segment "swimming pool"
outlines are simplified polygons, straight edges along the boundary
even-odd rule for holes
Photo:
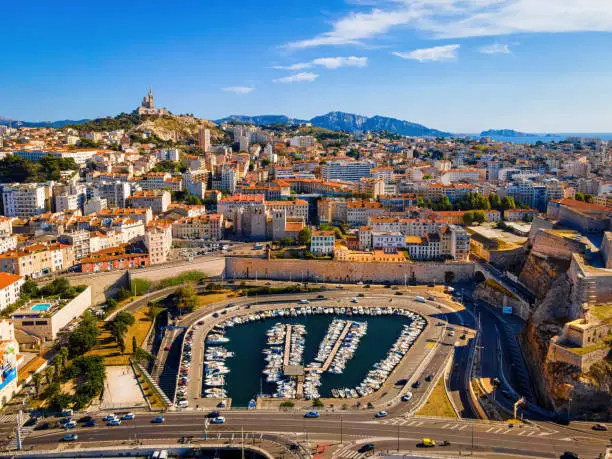
[[[33,305],[31,308],[31,310],[36,311],[47,311],[51,306],[51,304],[49,303],[40,303]]]

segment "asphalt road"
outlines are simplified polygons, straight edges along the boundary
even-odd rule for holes
[[[306,419],[299,413],[269,413],[254,411],[233,411],[226,414],[226,423],[218,426],[209,425],[206,431],[209,439],[214,439],[216,434],[223,432],[262,432],[284,433],[288,438],[301,440],[311,439],[310,447],[322,440],[340,441],[341,435],[344,442],[350,443],[349,449],[357,449],[362,443],[371,442],[394,449],[399,435],[402,450],[414,450],[423,437],[427,437],[439,442],[446,440],[450,442],[453,450],[503,453],[513,456],[558,457],[565,451],[570,450],[580,453],[583,458],[594,458],[605,451],[606,440],[603,436],[591,435],[579,439],[568,438],[565,431],[547,431],[537,428],[511,428],[502,423],[490,423],[423,419],[415,418],[404,423],[393,424],[393,419],[375,420],[371,413],[323,413],[319,419]],[[135,420],[125,421],[118,427],[108,427],[101,422],[94,428],[76,428],[69,432],[78,433],[80,443],[105,444],[132,440],[163,439],[171,441],[190,434],[197,438],[203,438],[205,417],[203,413],[184,412],[165,414],[165,424],[151,424],[152,415],[137,415]],[[56,447],[66,432],[62,428],[47,431],[33,432],[24,442],[26,448],[30,446],[43,449]]]

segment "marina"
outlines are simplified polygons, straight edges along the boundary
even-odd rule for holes
[[[383,307],[340,307],[311,305],[255,312],[237,317],[230,317],[215,326],[206,337],[204,376],[205,383],[203,389],[203,397],[231,397],[233,406],[252,406],[256,397],[304,398],[309,399],[323,397],[356,398],[376,391],[406,354],[425,326],[425,319],[406,309]]]

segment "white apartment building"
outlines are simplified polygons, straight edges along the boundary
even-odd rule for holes
[[[49,210],[48,200],[49,188],[47,185],[33,183],[29,184],[22,184],[14,183],[14,184],[3,186],[2,195],[4,210],[4,215],[8,217],[22,217],[35,216],[43,213]]]
[[[481,175],[485,173],[484,170],[476,169],[452,169],[442,173],[440,178],[440,182],[444,185],[450,185],[452,182],[461,181],[479,182]]]
[[[395,250],[403,248],[406,246],[406,237],[402,234],[398,232],[382,232],[372,231],[372,247],[375,249],[391,250]]]
[[[223,214],[208,214],[199,216],[189,217],[178,220],[172,224],[172,236],[178,239],[199,239],[215,241],[223,238],[223,231],[224,219]]]
[[[325,231],[312,231],[311,237],[310,252],[316,255],[323,256],[333,254],[335,245],[335,232],[332,230]]]
[[[325,181],[334,180],[358,181],[363,177],[371,177],[371,169],[376,168],[376,164],[373,160],[354,161],[339,160],[335,161],[330,161],[322,166],[321,175]]]
[[[17,246],[17,238],[18,237],[9,235],[7,236],[1,236],[0,234],[0,253],[2,253],[15,249]]]
[[[316,138],[313,136],[295,136],[290,139],[290,145],[294,147],[301,148],[306,148],[314,146],[316,142]]]
[[[97,150],[63,151],[36,149],[28,150],[30,149],[25,149],[13,152],[14,155],[18,156],[31,161],[38,161],[47,156],[52,156],[56,158],[69,159],[73,159],[77,165],[86,164],[93,156],[97,154]]]
[[[160,214],[166,211],[171,202],[171,197],[170,192],[163,190],[143,190],[135,193],[131,196],[127,200],[131,207],[145,209],[150,208],[154,214]]]
[[[14,303],[20,298],[21,288],[25,282],[24,277],[18,275],[5,272],[0,272],[0,311]]]
[[[179,161],[180,157],[178,149],[161,149],[157,151],[156,151],[155,155],[158,160],[163,161],[171,161],[175,162]]]

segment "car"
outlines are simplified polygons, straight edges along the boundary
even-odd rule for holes
[[[103,418],[103,421],[108,422],[112,420],[116,419],[116,418],[115,414],[111,413],[112,414],[109,414]]]
[[[407,392],[407,393],[403,395],[401,399],[403,402],[407,402],[407,401],[411,400],[412,396],[412,394],[411,392]]]
[[[222,310],[221,313],[223,315],[224,315],[228,312],[226,310]]]
[[[358,303],[358,299],[355,297],[356,298],[352,298],[351,302],[354,303]]]
[[[204,322],[205,321],[201,320],[197,322],[197,325],[200,326],[204,325]]]
[[[570,451],[565,451],[560,457],[560,459],[580,459],[580,457],[577,453]]]
[[[156,423],[160,424],[165,422],[165,418],[162,416],[155,416],[151,421],[151,423]]]
[[[388,416],[388,414],[387,412],[383,410],[384,411],[378,411],[375,415],[376,418],[382,418]]]
[[[304,416],[306,418],[317,418],[320,416],[318,412],[319,411],[313,410],[312,411],[308,411]]]
[[[423,438],[421,444],[422,447],[435,447],[436,445],[435,441],[429,438]]]
[[[451,443],[449,441],[445,440],[440,443],[440,446],[451,446]]]
[[[428,283],[427,286],[431,288],[435,287],[435,283],[431,282],[433,283]]]
[[[223,416],[219,416],[209,421],[213,424],[223,424],[225,423],[225,419]]]
[[[272,285],[271,282],[267,282],[266,281],[265,286],[271,286]]]
[[[84,416],[77,421],[80,423],[84,423],[88,422],[93,419],[91,416]]]
[[[131,412],[129,412],[121,417],[122,420],[131,420],[135,419],[135,415]]]
[[[375,447],[375,445],[371,443],[370,443],[363,445],[358,451],[361,453],[365,453],[367,452],[374,451]]]
[[[599,423],[593,426],[593,430],[600,431],[608,431],[608,429],[607,425]]]
[[[84,427],[95,427],[97,423],[96,422],[94,419],[92,419],[88,421],[84,424]]]
[[[34,416],[31,416],[24,424],[25,428],[26,427],[34,426],[38,421],[38,417]]]
[[[412,384],[412,388],[419,388],[421,384],[420,385],[420,381],[416,380],[418,381],[416,381]]]
[[[320,294],[315,298],[320,299],[325,299],[325,296],[322,294]]]
[[[73,433],[69,433],[64,436],[62,440],[65,442],[75,441],[78,439],[78,435]]]
[[[309,301],[306,299],[301,299],[300,301],[299,299],[299,304],[309,304]]]
[[[216,311],[214,314],[213,312],[213,317],[216,318],[220,317],[219,316],[219,315]]]
[[[43,422],[35,426],[34,430],[46,430],[50,428],[50,424],[47,422]]]
[[[221,416],[220,412],[218,411],[212,411],[206,416],[209,418],[215,418]]]
[[[433,376],[430,374],[429,376],[428,374],[425,378],[425,381],[430,382],[432,380]]]
[[[109,421],[107,425],[110,426],[117,426],[121,425],[121,419],[114,419],[110,421]]]
[[[460,337],[461,340],[465,340],[466,338],[466,334],[462,334]]]
[[[335,287],[338,289],[344,289],[344,286],[340,284],[339,284]]]
[[[76,422],[71,420],[63,425],[63,428],[66,429],[71,429],[75,427],[76,427],[77,423]]]
[[[63,417],[65,418],[61,418],[59,421],[62,425],[67,423],[71,421],[71,418],[69,417]]]

